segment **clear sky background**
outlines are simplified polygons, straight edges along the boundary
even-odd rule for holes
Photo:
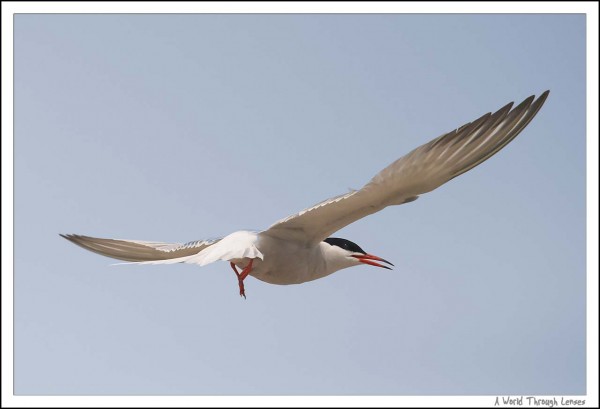
[[[584,394],[585,388],[585,17],[581,15],[27,15],[15,16],[15,136],[14,140],[15,210],[15,390],[16,394],[360,395]],[[489,111],[548,89],[552,92],[541,112],[517,139],[489,161],[409,205],[389,208],[343,229],[337,234],[396,264],[394,272],[365,266],[344,270],[320,280],[295,286],[273,286],[249,277],[246,281],[247,300],[239,298],[237,281],[229,265],[109,266],[114,261],[80,249],[57,235],[63,232],[105,237],[178,242],[222,236],[241,229],[262,229],[279,219],[329,197],[363,185],[379,170],[414,148]]]

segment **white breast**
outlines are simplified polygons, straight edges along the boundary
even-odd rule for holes
[[[297,284],[317,279],[332,273],[328,271],[326,260],[323,256],[321,245],[313,246],[291,240],[284,240],[259,233],[258,238],[257,247],[264,256],[262,260],[255,260],[250,275],[260,280],[273,284],[287,285],[288,284]],[[248,261],[239,260],[242,268]]]

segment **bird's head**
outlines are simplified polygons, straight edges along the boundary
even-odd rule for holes
[[[389,265],[393,266],[393,264],[386,260],[374,255],[366,253],[360,246],[348,240],[340,238],[335,238],[331,237],[324,240],[325,243],[332,247],[326,247],[329,259],[334,262],[336,269],[339,269],[354,266],[362,264],[366,264],[391,270],[391,268],[380,263],[386,263]]]

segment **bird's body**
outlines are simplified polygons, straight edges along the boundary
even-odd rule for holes
[[[250,275],[262,281],[272,284],[284,285],[291,284],[299,284],[325,277],[341,269],[361,264],[361,262],[354,258],[349,259],[338,256],[338,247],[322,241],[316,245],[308,245],[291,240],[286,240],[271,236],[266,232],[255,233],[257,239],[256,246],[263,255],[263,258],[256,258]],[[229,260],[242,269],[247,266],[251,258]],[[241,232],[236,232],[235,235]]]
[[[331,273],[327,266],[323,245],[311,246],[306,246],[294,241],[288,241],[272,237],[261,232],[252,234],[256,237],[255,247],[262,253],[263,257],[255,259],[250,275],[262,281],[272,284],[298,284],[326,276]],[[251,258],[237,258],[229,260],[243,270],[250,262]],[[232,235],[241,233],[237,232]]]
[[[387,268],[383,263],[392,264],[385,260],[367,253],[354,243],[344,239],[329,237],[335,232],[351,223],[390,206],[411,202],[485,161],[514,139],[536,114],[548,96],[548,90],[535,101],[533,95],[512,110],[512,102],[494,113],[488,113],[476,120],[424,144],[391,164],[376,175],[362,188],[324,201],[279,221],[262,232],[238,231],[217,240],[194,241],[182,244],[94,238],[80,235],[62,235],[67,239],[87,249],[109,257],[141,264],[161,264],[188,263],[202,266],[217,261],[228,261],[237,275],[241,295],[245,295],[243,281],[249,275],[271,284],[297,284],[321,278],[342,269],[363,264]]]

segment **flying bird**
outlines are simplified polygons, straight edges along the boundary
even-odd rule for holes
[[[391,269],[392,263],[365,251],[352,241],[330,235],[356,221],[390,206],[413,202],[421,195],[431,191],[480,164],[502,149],[524,129],[537,113],[550,93],[546,91],[537,98],[531,96],[514,108],[512,101],[494,113],[488,113],[415,149],[386,167],[360,189],[328,199],[279,221],[262,232],[238,231],[217,240],[201,240],[184,243],[172,243],[98,238],[74,234],[60,235],[66,239],[88,250],[105,256],[138,264],[161,264],[188,263],[203,266],[220,260],[229,262],[238,280],[239,294],[245,298],[244,280],[249,275],[268,283],[281,285],[298,284],[322,278],[342,269],[365,264],[377,267]]]

